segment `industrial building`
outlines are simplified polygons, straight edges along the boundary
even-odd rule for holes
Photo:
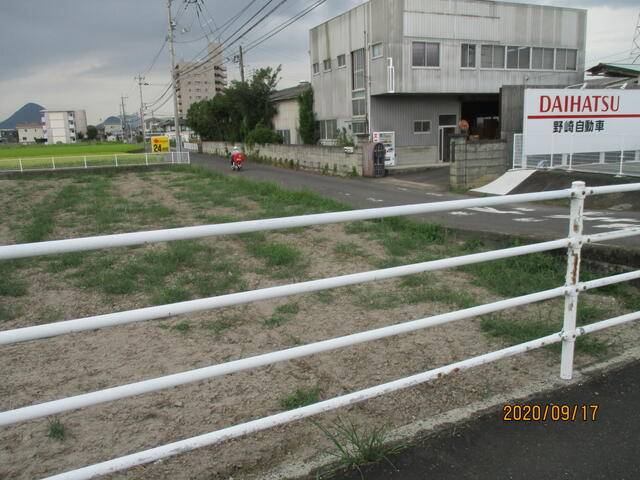
[[[47,144],[63,144],[76,143],[80,136],[86,136],[87,132],[87,122],[85,110],[41,110],[42,115],[43,134]]]
[[[315,109],[322,143],[331,143],[342,130],[356,139],[369,139],[374,132],[394,132],[396,165],[426,165],[449,161],[449,137],[458,132],[461,120],[468,122],[470,134],[489,139],[500,137],[500,88],[504,85],[569,85],[582,83],[584,74],[587,11],[580,9],[479,0],[371,0],[312,29],[310,33],[310,63]]]
[[[208,47],[208,54],[205,61],[193,62],[181,62],[176,65],[176,94],[178,98],[178,108],[180,117],[185,118],[189,108],[193,103],[212,98],[223,90],[227,85],[227,73],[226,68],[223,64],[223,50],[219,43],[210,43]]]

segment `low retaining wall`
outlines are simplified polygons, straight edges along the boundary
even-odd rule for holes
[[[256,145],[252,148],[245,148],[249,158],[258,162],[284,166],[289,168],[310,170],[332,175],[349,176],[353,175],[361,176],[363,172],[363,151],[359,148],[354,148],[354,153],[345,153],[344,148],[340,147],[301,145],[270,145]],[[235,144],[223,142],[202,142],[202,149],[203,153],[227,156]]]
[[[507,144],[505,140],[484,140],[476,141],[463,138],[454,138],[451,142],[450,186],[458,188],[471,188],[484,185],[498,178],[506,172]]]

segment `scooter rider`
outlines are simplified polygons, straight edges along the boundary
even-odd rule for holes
[[[233,166],[235,158],[242,153],[239,147],[238,146],[234,146],[231,153],[230,158],[230,164]]]

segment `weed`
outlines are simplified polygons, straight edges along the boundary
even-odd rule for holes
[[[58,418],[49,419],[48,426],[48,432],[47,434],[48,438],[59,441],[65,440],[68,434],[66,427],[64,426]]]
[[[530,318],[514,318],[513,316],[493,315],[482,317],[481,322],[481,329],[490,336],[502,339],[510,343],[517,344],[523,343],[559,332],[562,328],[562,321],[559,308],[553,309],[550,305],[545,313],[532,314]],[[607,354],[609,347],[608,343],[592,336],[587,336],[576,339],[576,351],[593,356],[599,357]],[[578,325],[583,325],[596,320],[600,320],[607,317],[607,311],[599,307],[587,304],[584,299],[579,303],[578,314]],[[559,351],[561,345],[552,345],[551,348],[555,351]]]
[[[20,262],[12,261],[7,261],[3,262],[0,262],[0,297],[4,296],[7,297],[21,297],[26,295],[28,290],[27,284],[24,280],[16,278],[15,271],[21,268],[24,264]]]
[[[180,286],[172,286],[161,289],[155,293],[152,297],[152,303],[155,305],[161,305],[177,303],[186,301],[191,298],[190,293],[188,290]]]
[[[363,475],[359,467],[384,460],[393,466],[388,457],[400,452],[402,447],[388,445],[388,428],[375,426],[368,429],[359,428],[351,421],[344,421],[339,419],[330,427],[325,427],[319,423],[315,423],[331,443],[335,450],[329,453],[337,458],[342,467],[352,470],[356,469]]]
[[[290,303],[277,307],[271,317],[264,320],[264,325],[268,328],[274,328],[279,326],[289,321],[296,315],[299,313],[299,305],[296,303]]]
[[[334,299],[334,297],[331,291],[325,290],[326,291],[321,291],[317,292],[314,294],[316,299],[320,302],[327,305],[333,303]]]
[[[16,318],[20,315],[21,311],[19,308],[7,305],[0,305],[0,323],[3,322],[12,320]]]
[[[183,321],[173,326],[174,330],[184,334],[188,332],[191,328],[191,324],[187,321]]]
[[[60,273],[70,269],[74,269],[80,267],[84,261],[86,255],[81,252],[76,252],[72,253],[67,253],[56,256],[49,261],[48,266],[48,271],[51,273]]]
[[[56,308],[48,306],[44,306],[37,314],[35,320],[35,324],[46,324],[58,322],[64,319],[65,315],[64,312]]]
[[[298,389],[293,393],[282,399],[280,402],[281,407],[287,410],[291,410],[313,404],[319,402],[320,388],[318,387],[307,389]]]
[[[204,323],[203,326],[205,329],[216,336],[220,335],[226,331],[232,328],[238,323],[240,322],[240,317],[227,317],[223,316],[222,318],[216,320],[212,320]]]
[[[365,253],[361,247],[355,243],[351,242],[341,242],[336,245],[334,249],[334,253],[339,256],[347,258],[360,257],[366,257]]]

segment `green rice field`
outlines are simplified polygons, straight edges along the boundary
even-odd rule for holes
[[[0,159],[13,158],[39,157],[46,156],[50,157],[63,156],[74,156],[93,155],[123,153],[138,153],[144,151],[144,144],[104,143],[79,143],[77,144],[55,145],[12,145],[0,146]]]

